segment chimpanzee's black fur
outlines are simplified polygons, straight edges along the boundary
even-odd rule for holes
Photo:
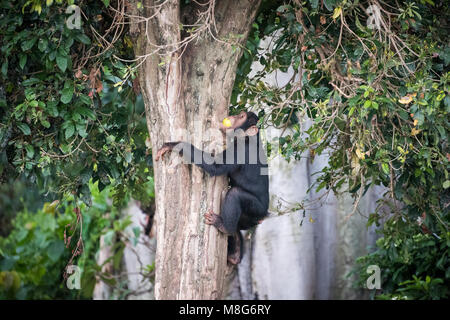
[[[229,235],[229,244],[228,253],[231,254],[237,251],[236,242],[240,242],[239,245],[242,246],[242,239],[239,230],[246,230],[258,224],[258,222],[268,215],[269,194],[268,187],[269,186],[267,173],[262,173],[261,169],[267,171],[267,162],[265,156],[260,139],[258,130],[256,137],[234,137],[234,145],[232,149],[228,148],[223,152],[214,157],[210,154],[195,148],[192,144],[185,142],[173,142],[165,143],[164,146],[168,146],[177,150],[193,164],[195,159],[201,159],[201,163],[195,163],[201,168],[212,176],[227,175],[230,180],[230,188],[226,195],[222,207],[218,225],[214,224],[221,231]],[[247,120],[239,129],[245,130],[258,123],[258,118],[253,112],[247,112]],[[245,161],[239,161],[245,163],[239,163],[237,153],[239,149],[238,143],[245,143]],[[255,164],[250,164],[249,156],[250,151],[259,153],[253,158],[257,160]],[[232,153],[231,158],[228,154],[228,159],[235,159],[226,163],[227,158],[226,154],[227,150]],[[256,148],[250,148],[250,143],[257,143]],[[239,239],[235,238],[239,233]],[[242,256],[242,249],[239,254]]]

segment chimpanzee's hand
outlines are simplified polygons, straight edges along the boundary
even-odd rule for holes
[[[158,150],[155,157],[155,161],[159,161],[159,159],[163,157],[163,155],[167,153],[172,151],[173,149],[179,142],[166,142],[168,143],[164,143],[162,147]]]
[[[163,155],[167,153],[167,152],[171,152],[173,148],[172,146],[164,144],[157,152],[155,157],[155,161],[159,161],[159,159],[163,157]]]

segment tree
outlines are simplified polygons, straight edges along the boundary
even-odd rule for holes
[[[145,103],[147,124],[153,150],[157,150],[163,142],[185,140],[189,138],[174,131],[185,127],[190,134],[194,134],[194,125],[200,123],[203,132],[226,117],[234,82],[236,69],[242,52],[239,47],[244,45],[261,0],[237,1],[210,1],[205,3],[173,0],[160,2],[148,0],[131,5],[132,26],[130,31],[136,42],[136,57],[139,68],[139,81]],[[210,178],[196,167],[178,166],[175,172],[170,171],[166,162],[155,163],[156,218],[157,222],[157,243],[155,293],[156,299],[216,299],[222,297],[226,270],[226,237],[213,228],[205,226],[202,217],[204,212],[211,206],[215,212],[220,212],[220,198],[227,185],[225,177]]]

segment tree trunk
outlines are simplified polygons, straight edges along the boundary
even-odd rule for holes
[[[211,7],[216,23],[208,21],[214,39],[207,30],[183,47],[178,44],[191,34],[181,30],[180,24],[193,24],[199,16],[199,12],[205,12],[209,6],[200,6],[192,1],[181,9],[179,1],[142,1],[144,8],[139,10],[135,1],[127,8],[134,16],[130,30],[136,44],[136,56],[149,54],[139,68],[139,82],[146,109],[146,118],[151,140],[153,153],[165,142],[182,140],[191,142],[197,147],[205,150],[219,152],[222,147],[222,140],[215,138],[216,145],[208,149],[208,128],[215,128],[227,114],[236,69],[242,50],[234,50],[230,45],[218,40],[233,37],[235,43],[244,45],[261,0],[221,0]],[[169,159],[154,162],[157,237],[155,293],[156,299],[222,299],[225,280],[227,243],[226,238],[213,227],[204,224],[203,214],[211,207],[216,213],[220,212],[220,198],[227,185],[226,177],[211,178],[195,166],[181,164],[171,169]],[[137,17],[153,17],[146,22],[139,22]],[[158,54],[150,54],[159,49]],[[156,4],[163,2],[162,7]]]

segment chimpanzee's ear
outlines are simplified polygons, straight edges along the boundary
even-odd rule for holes
[[[245,134],[248,136],[253,136],[257,134],[258,133],[258,129],[256,125],[254,125],[250,127],[245,131]]]

